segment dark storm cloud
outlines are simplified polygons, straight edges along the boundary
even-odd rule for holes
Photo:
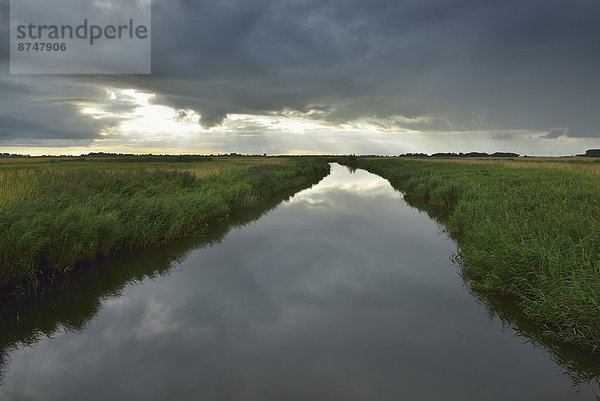
[[[93,105],[95,100],[107,97],[106,93],[97,88],[72,85],[67,82],[61,82],[57,84],[50,84],[34,81],[30,79],[0,80],[0,143],[5,144],[19,145],[35,143],[53,146],[48,140],[67,140],[78,141],[70,144],[86,145],[90,143],[93,139],[99,137],[102,130],[117,123],[119,119],[111,118],[93,119],[82,114],[77,105],[83,103]],[[116,103],[111,106],[117,111],[126,111],[128,106]],[[57,143],[62,147],[66,143]]]
[[[9,67],[9,2],[3,0],[0,4],[0,145],[26,145],[59,146],[86,145],[99,136],[103,129],[116,123],[115,119],[100,119],[96,120],[81,114],[78,104],[90,104],[107,97],[101,88],[95,87],[88,79],[88,85],[82,86],[66,77],[46,77],[12,76],[8,75]]]
[[[281,2],[256,0],[230,1],[154,0],[152,14],[152,76],[71,77],[72,82],[138,89],[157,94],[155,102],[181,109],[194,109],[202,116],[200,123],[206,127],[221,124],[228,113],[272,113],[290,109],[306,113],[315,107],[322,107],[317,116],[333,123],[345,123],[361,117],[385,119],[427,117],[402,124],[410,129],[445,131],[509,130],[551,131],[555,127],[565,127],[571,137],[600,137],[597,111],[600,107],[600,39],[600,3],[596,1],[471,0],[337,1],[310,0]]]
[[[281,2],[253,1],[235,2],[155,1],[153,11],[153,76],[136,80],[138,87],[161,94],[157,100],[179,107],[196,109],[204,116],[207,125],[219,123],[230,112],[259,113],[290,107],[299,111],[316,104],[332,105],[327,119],[341,123],[363,116],[434,116],[447,122],[447,129],[526,129],[549,130],[557,126],[569,127],[571,136],[597,136],[600,79],[596,72],[600,66],[600,3],[588,1],[573,3],[565,1],[437,1],[407,0],[364,2],[301,1]]]
[[[569,132],[567,129],[554,129],[547,134],[540,137],[540,138],[549,139],[555,139],[564,136],[568,136]]]
[[[81,105],[85,104],[89,106],[102,104],[104,111],[115,113],[130,111],[134,106],[130,103],[113,101],[106,105],[107,92],[95,83],[96,77],[81,77],[77,78],[66,76],[39,76],[9,75],[9,14],[8,1],[2,0],[0,4],[0,145],[22,145],[59,146],[87,145],[100,136],[101,131],[117,124],[120,119],[112,117],[93,119],[81,113]]]
[[[9,49],[9,45],[10,41],[9,36],[9,25],[10,21],[9,4],[9,0],[1,0],[0,3],[0,68],[0,74],[3,75],[8,73]]]

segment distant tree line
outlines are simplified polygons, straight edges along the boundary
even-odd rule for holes
[[[15,158],[32,157],[29,155],[14,154],[6,153],[0,153],[0,157],[5,158]]]
[[[398,157],[409,157],[413,158],[418,157],[435,157],[439,158],[458,157],[475,157],[479,158],[492,157],[503,157],[516,158],[520,156],[520,155],[516,153],[504,152],[496,152],[492,154],[481,152],[473,152],[465,153],[459,152],[461,153],[436,153],[429,155],[422,153],[409,153],[398,155]]]
[[[185,161],[192,161],[209,159],[215,157],[263,157],[268,155],[266,153],[260,154],[243,154],[234,152],[226,154],[212,154],[208,155],[186,154],[173,155],[147,154],[110,153],[108,152],[90,152],[90,153],[77,156],[73,155],[49,155],[33,156],[26,154],[20,154],[0,153],[0,158],[61,158],[71,160],[90,158],[118,158],[124,161],[130,160],[141,161],[149,161],[158,159],[162,160]]]
[[[600,157],[600,149],[588,149],[585,154],[580,156],[591,157]]]
[[[71,158],[75,159],[88,157],[95,158],[130,158],[139,161],[146,161],[152,159],[169,159],[175,161],[191,161],[216,157],[237,157],[241,156],[248,157],[262,157],[267,156],[267,153],[259,154],[243,154],[234,152],[226,154],[221,154],[199,155],[193,154],[171,155],[141,154],[109,153],[101,152],[92,152],[87,154],[83,154],[79,156],[66,155],[54,156],[49,155],[37,156],[31,156],[27,154],[22,154],[0,153],[0,158],[21,158],[44,157],[54,157]],[[425,158],[440,158],[463,157],[485,158],[490,157],[503,158],[519,158],[520,154],[509,152],[496,152],[491,154],[483,152],[453,153],[455,152],[440,152],[429,155],[425,153],[406,153],[397,155],[396,157]],[[582,157],[600,157],[600,149],[589,149],[583,154],[575,155]],[[364,157],[385,157],[387,156],[371,154],[373,155],[360,155]],[[357,155],[352,155],[355,159]],[[336,155],[329,155],[332,157]]]

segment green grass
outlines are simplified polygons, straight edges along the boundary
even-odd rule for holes
[[[197,161],[188,163],[160,162],[84,161],[28,164],[22,163],[3,165],[0,171],[0,287],[3,292],[10,291],[19,293],[35,291],[39,283],[65,273],[76,267],[113,255],[124,250],[155,246],[175,238],[202,233],[212,224],[228,217],[232,212],[260,207],[280,192],[312,184],[328,173],[328,166],[324,161],[309,159],[224,158],[218,161]]]
[[[480,163],[435,162],[392,159],[359,159],[345,159],[346,164],[366,169],[387,179],[410,198],[422,200],[443,214],[442,220],[448,232],[458,243],[457,257],[465,275],[476,290],[513,295],[526,317],[539,323],[544,335],[560,341],[575,344],[594,351],[600,350],[600,178],[596,173],[585,170],[520,166],[517,161],[508,166]]]

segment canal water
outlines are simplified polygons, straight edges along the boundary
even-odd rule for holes
[[[352,171],[333,163],[330,175],[311,188],[298,193],[254,221],[208,236],[200,243],[183,242],[111,262],[78,275],[41,302],[33,301],[13,307],[0,322],[1,377],[0,400],[11,400],[419,400],[593,400],[600,391],[594,379],[599,361],[560,346],[545,343],[508,309],[496,310],[502,303],[471,292],[451,259],[456,246],[427,214],[407,204],[386,180],[362,170]]]

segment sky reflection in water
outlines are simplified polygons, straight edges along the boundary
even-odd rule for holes
[[[15,350],[8,361],[0,388],[0,399],[15,400],[113,399],[324,400],[551,400],[590,399],[589,388],[581,388],[581,398],[546,352],[532,347],[495,320],[489,320],[482,306],[470,296],[449,257],[456,247],[427,215],[408,206],[387,181],[359,169],[354,174],[334,163],[331,175],[312,188],[301,192],[253,224],[232,231],[222,243],[192,251],[169,275],[127,286],[120,297],[106,299],[99,314],[80,332],[61,330],[32,347]]]

